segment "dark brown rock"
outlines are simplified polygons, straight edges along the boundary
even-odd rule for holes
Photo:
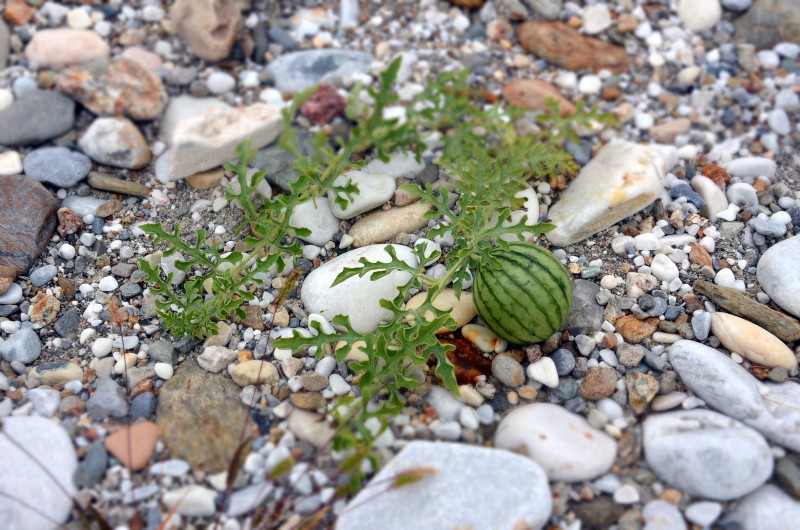
[[[226,470],[238,447],[240,434],[244,424],[248,419],[247,410],[239,398],[240,388],[222,374],[211,374],[200,368],[194,360],[188,360],[178,366],[173,377],[161,387],[157,412],[157,423],[164,442],[173,458],[181,458],[187,460],[194,470],[201,470],[206,473],[214,473]]]
[[[56,212],[58,205],[56,198],[40,183],[23,176],[0,176],[0,276],[8,277],[12,274],[17,275],[26,273],[33,262],[45,248],[56,226]]]
[[[582,502],[577,504],[572,508],[576,516],[581,522],[581,527],[587,530],[604,530],[610,527],[616,523],[625,511],[625,507],[616,503],[611,497],[605,496],[600,496],[588,502]]]
[[[619,73],[628,69],[629,61],[625,48],[609,44],[599,39],[585,36],[578,31],[561,22],[529,21],[524,23],[517,28],[517,33],[520,44],[526,50],[539,56],[555,65],[574,71],[589,69],[596,71],[607,69],[615,73]]]
[[[159,76],[135,62],[124,58],[110,61],[106,60],[90,62],[65,69],[56,76],[56,85],[60,91],[71,96],[97,115],[124,115],[135,120],[152,120],[159,117],[166,103],[167,97]]]
[[[57,210],[58,224],[58,232],[63,238],[67,235],[74,234],[84,226],[83,220],[68,208],[61,208]]]
[[[781,42],[800,42],[800,11],[796,0],[756,0],[744,15],[734,21],[735,30],[734,37],[738,40],[753,44],[758,48],[771,48]]]
[[[732,288],[723,287],[701,280],[696,280],[693,285],[694,291],[707,297],[719,307],[735,315],[750,321],[767,330],[782,340],[788,342],[800,341],[800,322],[781,312],[772,309],[767,306],[749,298]]]

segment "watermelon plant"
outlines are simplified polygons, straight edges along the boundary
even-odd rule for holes
[[[313,93],[313,89],[296,95],[284,112],[285,126],[280,146],[297,157],[293,167],[299,175],[288,194],[279,194],[258,204],[252,198],[264,172],[248,175],[248,164],[254,153],[240,146],[237,162],[226,166],[235,176],[239,190],[228,195],[242,206],[243,219],[236,232],[244,235],[243,251],[223,253],[217,242],[198,230],[192,243],[185,242],[177,227],[172,232],[157,224],[141,226],[167,247],[165,255],[180,251],[184,257],[175,266],[191,274],[180,290],[171,286],[173,275],[163,276],[158,267],[143,261],[139,264],[150,280],[165,327],[176,335],[190,334],[200,337],[216,332],[216,321],[226,319],[232,313],[243,315],[242,304],[255,299],[254,290],[268,271],[287,274],[287,256],[301,258],[302,248],[297,239],[304,232],[289,224],[294,207],[332,191],[342,209],[359,190],[350,182],[343,185],[336,179],[347,169],[363,165],[362,153],[369,153],[386,162],[395,151],[411,152],[419,159],[430,150],[440,154],[435,164],[452,178],[452,192],[445,187],[406,185],[400,189],[431,206],[426,215],[433,225],[426,237],[451,240],[445,254],[429,252],[422,244],[413,249],[422,264],[436,259],[445,265],[445,273],[435,278],[399,259],[390,245],[386,247],[389,262],[370,262],[362,258],[360,266],[343,270],[333,285],[355,276],[381,277],[397,269],[411,274],[394,299],[380,301],[394,315],[371,333],[357,333],[344,316],[332,319],[339,332],[327,333],[318,322],[311,322],[312,335],[297,333],[277,340],[274,347],[299,351],[314,347],[320,356],[332,351],[340,362],[356,347],[366,353],[367,360],[350,364],[358,376],[359,399],[343,398],[332,412],[338,426],[333,449],[349,455],[341,467],[350,477],[349,488],[358,489],[372,443],[386,425],[386,416],[402,409],[407,393],[419,387],[418,368],[434,361],[436,375],[451,392],[458,393],[454,368],[446,354],[454,346],[440,342],[436,334],[441,327],[455,328],[451,314],[432,305],[438,294],[451,285],[458,296],[474,279],[482,318],[500,335],[519,344],[543,340],[563,323],[571,295],[569,279],[558,260],[543,249],[523,241],[543,234],[554,226],[528,218],[520,192],[530,192],[529,181],[561,178],[578,167],[561,145],[564,139],[577,137],[572,128],[596,126],[613,118],[578,104],[576,114],[564,119],[552,99],[536,119],[542,125],[538,133],[519,136],[515,123],[527,110],[485,102],[485,93],[471,89],[466,71],[447,71],[426,85],[423,91],[404,106],[404,119],[387,118],[386,108],[402,106],[394,84],[401,64],[397,58],[381,76],[379,89],[355,87],[346,108],[352,127],[346,138],[333,138],[322,128],[313,140],[314,154],[306,157],[291,124],[300,105]],[[427,290],[428,296],[418,308],[405,308],[405,300],[417,290]],[[503,282],[513,276],[527,291],[516,293],[512,284]]]

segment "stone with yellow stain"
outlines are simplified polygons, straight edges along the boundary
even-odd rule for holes
[[[440,334],[450,332],[460,328],[468,323],[476,316],[477,312],[474,303],[472,293],[462,291],[460,297],[456,297],[454,289],[446,289],[437,295],[433,302],[435,308],[445,311],[449,309],[452,310],[450,316],[455,320],[456,324],[455,329],[450,329],[444,326],[440,327],[435,334]],[[420,292],[407,301],[403,309],[408,310],[419,308],[427,298],[428,292]],[[431,311],[426,311],[425,318],[429,321],[433,319],[433,315]]]
[[[582,170],[550,211],[549,216],[557,228],[546,235],[553,245],[564,247],[583,240],[638,212],[656,200],[664,188],[666,170],[664,161],[656,151],[648,147],[628,142],[616,142],[604,146]]]
[[[480,350],[489,353],[494,352],[499,353],[506,350],[508,342],[499,337],[488,328],[480,325],[472,324],[468,324],[462,327],[462,335]]]
[[[366,344],[364,341],[357,341],[352,344],[350,349],[347,353],[344,359],[345,362],[357,361],[362,362],[368,361],[368,357],[366,353],[363,349]],[[336,346],[337,350],[347,345],[345,341],[339,341]]]
[[[258,384],[277,384],[279,379],[277,368],[273,365],[265,361],[250,360],[237,364],[228,366],[228,371],[235,383],[241,387]]]
[[[798,368],[798,362],[793,352],[786,344],[771,333],[760,327],[742,318],[729,314],[716,312],[712,316],[711,331],[714,336],[718,338],[725,348],[740,355],[753,362],[769,368],[780,367],[790,370]]]

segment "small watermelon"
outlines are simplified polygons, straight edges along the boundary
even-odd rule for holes
[[[561,328],[567,317],[572,303],[572,284],[565,266],[549,251],[537,245],[525,243],[512,243],[509,250],[494,248],[490,253],[501,265],[497,268],[483,266],[478,268],[473,287],[474,300],[478,314],[483,322],[500,337],[512,343],[525,344],[542,342]]]

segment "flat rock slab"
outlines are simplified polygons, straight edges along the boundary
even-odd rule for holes
[[[352,502],[336,522],[336,530],[363,530],[367,529],[398,530],[433,530],[457,528],[487,529],[492,528],[523,528],[535,530],[542,528],[550,517],[552,502],[546,475],[540,466],[530,460],[506,451],[451,443],[412,441],[382,469]],[[413,484],[392,488],[393,478],[403,473],[422,469],[428,474]]]
[[[604,69],[617,73],[627,70],[629,66],[628,56],[624,47],[611,45],[599,39],[585,36],[578,31],[561,22],[533,21],[528,21],[517,27],[517,35],[521,45],[526,50],[535,54],[553,64],[574,71],[590,69],[597,71]]]
[[[707,297],[719,307],[733,314],[748,320],[762,327],[784,341],[789,342],[800,340],[800,322],[778,311],[772,309],[765,305],[751,299],[732,288],[719,286],[702,280],[696,280],[692,286],[694,291]]]
[[[38,182],[23,176],[0,176],[0,276],[9,277],[26,273],[32,264],[45,248],[56,226],[57,221],[56,214],[58,202],[54,196]]]
[[[760,382],[746,370],[726,355],[714,349],[694,341],[682,340],[670,346],[669,360],[682,382],[711,407],[736,420],[758,431],[773,442],[795,451],[800,451],[800,385],[792,381],[778,384]]]
[[[67,520],[72,508],[72,497],[77,493],[73,481],[73,474],[77,468],[77,460],[70,436],[57,422],[34,416],[3,418],[3,434],[0,438],[0,475],[3,479],[0,483],[0,513],[3,528],[18,530],[57,530]],[[36,458],[35,462],[8,439],[10,438]],[[29,504],[31,509],[14,500],[18,499]],[[59,483],[54,483],[53,478]]]
[[[157,411],[157,422],[163,441],[173,457],[187,460],[194,470],[201,470],[206,473],[214,473],[227,470],[239,443],[239,435],[247,418],[247,411],[239,398],[240,388],[223,375],[210,373],[201,368],[195,361],[189,360],[178,366],[172,378],[165,382],[161,389]]]
[[[545,235],[555,246],[564,247],[579,242],[638,212],[653,202],[663,190],[666,170],[664,161],[656,151],[645,146],[628,142],[618,142],[605,145],[583,169],[550,210],[549,215],[556,229]]]

